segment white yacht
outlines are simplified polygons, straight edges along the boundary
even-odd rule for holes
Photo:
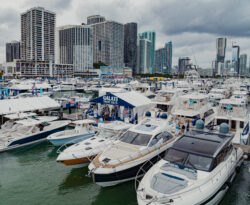
[[[134,179],[138,171],[142,165],[146,162],[148,162],[147,168],[151,167],[151,163],[155,163],[159,158],[164,153],[166,149],[170,147],[175,139],[169,131],[168,120],[165,118],[147,118],[142,121],[137,125],[131,128],[117,141],[110,147],[101,153],[93,160],[89,166],[89,169],[92,176],[94,182],[101,186],[111,186]],[[167,114],[163,115],[163,117]]]
[[[249,131],[249,114],[247,110],[247,105],[245,100],[244,99],[236,98],[231,98],[229,99],[225,99],[221,100],[217,109],[217,114],[215,117],[215,123],[216,125],[220,125],[222,123],[226,123],[229,125],[230,131],[235,133],[235,135],[233,139],[233,143],[238,144],[248,144],[250,132]]]
[[[95,136],[91,138],[75,144],[67,148],[61,152],[59,149],[60,154],[57,158],[57,162],[60,162],[66,165],[86,166],[95,156],[104,150],[109,146],[113,144],[113,142],[117,140],[120,136],[132,126],[132,124],[127,124],[123,122],[117,121],[113,121],[115,122],[107,123],[99,123],[98,126],[98,130],[99,130]]]
[[[209,95],[209,101],[215,102],[219,102],[222,99],[228,98],[229,97],[229,93],[226,89],[218,88],[215,88],[211,89],[211,90],[208,95]]]
[[[174,117],[175,121],[175,123],[180,125],[182,127],[183,125],[186,126],[189,124],[190,128],[192,128],[192,121],[196,119],[201,119],[205,122],[205,126],[207,126],[213,123],[215,118],[215,112],[214,110],[208,101],[208,96],[206,95],[195,92],[186,95],[180,96],[176,103],[171,112]]]
[[[191,89],[177,88],[168,87],[166,88],[161,90],[157,92],[155,98],[151,101],[156,104],[156,107],[164,111],[166,111],[169,113],[170,113],[172,108],[176,103],[177,99],[181,96],[186,94],[191,91]]]
[[[55,146],[61,146],[65,144],[74,144],[87,139],[95,135],[93,124],[97,123],[93,120],[90,120],[86,119],[87,120],[82,120],[74,121],[70,124],[75,124],[75,128],[70,130],[67,130],[59,132],[53,133],[53,134],[48,136],[47,139],[47,140]]]
[[[165,204],[178,205],[210,204],[213,205],[219,203],[230,186],[243,161],[243,152],[241,148],[234,148],[232,144],[233,134],[228,132],[229,128],[227,124],[220,125],[220,132],[203,129],[205,123],[197,121],[198,129],[190,131],[174,142],[173,146],[166,151],[164,158],[152,167],[145,175],[139,184],[137,191],[137,200],[139,205],[144,205],[148,204],[157,205]]]
[[[0,141],[0,152],[3,152],[8,151],[29,145],[40,142],[47,139],[46,138],[47,136],[55,132],[57,132],[65,129],[66,127],[70,122],[71,121],[51,121],[56,119],[54,118],[56,117],[38,117],[40,118],[32,119],[32,118],[16,121],[13,127],[8,132],[0,133],[1,136]]]

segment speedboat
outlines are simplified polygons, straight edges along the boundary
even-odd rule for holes
[[[61,146],[65,144],[74,144],[87,139],[95,135],[94,129],[93,129],[92,125],[96,123],[94,120],[78,120],[71,123],[75,125],[75,128],[70,130],[67,130],[59,132],[53,133],[53,134],[48,136],[47,139],[49,141],[55,146]]]
[[[164,118],[147,118],[142,121],[137,125],[131,128],[117,141],[110,147],[101,153],[93,160],[89,166],[89,169],[92,176],[94,182],[103,187],[116,185],[123,182],[129,181],[134,179],[138,171],[143,164],[147,162],[147,168],[151,167],[153,162],[154,164],[166,150],[168,148],[172,145],[176,138],[171,134],[167,131],[169,130],[168,121],[166,118],[166,114],[162,114]]]
[[[114,121],[110,123],[99,123],[98,126],[98,130],[99,130],[95,136],[83,141],[70,146],[63,150],[62,153],[59,149],[59,155],[57,158],[57,162],[60,162],[66,165],[74,165],[77,167],[85,166],[88,165],[91,160],[98,154],[104,150],[109,146],[112,145],[115,140],[119,139],[120,136],[132,126],[132,124],[128,124],[123,122],[118,121]]]
[[[157,205],[165,204],[172,205],[177,205],[209,204],[213,205],[219,203],[231,185],[233,180],[238,172],[243,161],[243,152],[241,148],[234,148],[232,144],[233,134],[229,132],[229,126],[225,123],[221,125],[219,131],[204,129],[204,122],[200,119],[196,124],[196,129],[188,132],[174,142],[173,146],[166,151],[165,156],[146,173],[140,182],[137,191],[137,200],[139,205],[144,205],[148,204]]]
[[[55,121],[50,121],[50,118],[56,118],[54,117],[44,117],[39,119],[35,119],[29,118],[30,119],[20,120],[15,122],[15,129],[12,129],[8,132],[3,133],[5,134],[1,134],[0,143],[0,152],[10,151],[11,150],[19,148],[36,143],[46,140],[46,137],[51,134],[65,129],[66,127],[70,122],[70,121],[63,120]]]

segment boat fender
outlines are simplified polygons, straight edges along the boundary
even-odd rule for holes
[[[240,173],[240,166],[237,166],[235,169],[237,174]]]

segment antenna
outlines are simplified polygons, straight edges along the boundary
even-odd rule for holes
[[[196,66],[198,67],[198,66],[195,55],[193,51],[193,47],[191,47],[191,48],[194,58]]]

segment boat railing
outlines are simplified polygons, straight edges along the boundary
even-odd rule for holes
[[[209,183],[215,184],[218,183],[219,179],[223,177],[225,177],[225,171],[226,171],[231,168],[229,166],[228,164],[230,164],[226,162],[224,166],[217,171],[217,172],[212,174],[210,177],[205,180],[200,182],[202,184],[200,185],[195,187],[179,193],[170,198],[173,200],[176,199],[180,199],[184,200],[186,197],[182,195],[186,195],[186,194],[190,195],[190,191],[196,191],[196,190],[202,193],[202,190],[206,190],[206,188],[208,184]],[[157,198],[153,198],[152,200],[156,201],[161,199],[161,197]],[[229,173],[227,173],[226,178],[230,178]],[[232,159],[227,159],[230,160],[232,161]],[[138,191],[136,188],[137,192],[139,192]],[[204,186],[205,188],[203,188]],[[140,191],[142,190],[138,190]]]

